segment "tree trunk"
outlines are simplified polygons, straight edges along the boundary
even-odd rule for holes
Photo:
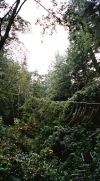
[[[98,75],[100,75],[100,68],[99,64],[96,59],[95,55],[92,49],[90,51],[90,57],[92,61],[94,67]]]

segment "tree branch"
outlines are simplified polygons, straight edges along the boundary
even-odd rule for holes
[[[8,22],[8,24],[6,28],[4,36],[3,36],[1,41],[0,42],[0,50],[2,50],[7,38],[8,38],[11,27],[14,21],[15,15],[18,7],[20,3],[20,0],[17,0],[16,3],[15,7],[14,8],[12,13]]]
[[[17,16],[22,7],[25,3],[27,0],[24,0],[17,11],[15,15],[15,18]]]

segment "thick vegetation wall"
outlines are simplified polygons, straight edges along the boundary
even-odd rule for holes
[[[77,180],[81,177],[90,181],[94,179],[94,177],[97,181],[100,177],[99,172],[100,174],[100,142],[100,130],[98,122],[97,116],[96,114],[100,115],[100,110],[94,113],[93,117],[90,117],[90,111],[87,115],[87,109],[92,111],[92,106],[94,105],[89,104],[85,107],[79,103],[78,108],[76,102],[80,100],[83,101],[89,101],[89,99],[82,100],[83,94],[87,97],[90,88],[89,88],[77,93],[69,102],[66,101],[56,102],[45,99],[30,98],[20,110],[20,113],[23,119],[24,120],[15,119],[14,125],[8,127],[3,125],[1,119],[0,126],[1,147],[0,160],[1,165],[0,170],[1,180],[7,180],[12,181],[16,180],[43,181],[66,181],[72,180],[76,178]],[[94,96],[93,91],[94,90],[100,90],[94,86],[92,92],[94,99],[94,104],[97,95],[96,91]],[[77,108],[77,113],[75,112],[75,108]],[[82,111],[83,109],[83,113],[78,111]],[[79,115],[84,113],[84,115]]]

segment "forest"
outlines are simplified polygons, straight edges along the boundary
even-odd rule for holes
[[[27,60],[24,59],[21,63],[14,60],[13,57],[9,56],[12,51],[10,47],[14,40],[20,47],[21,43],[17,36],[18,32],[26,32],[30,27],[29,23],[20,16],[19,13],[22,7],[29,0],[15,0],[11,7],[5,0],[1,0],[0,3],[0,181],[100,181],[100,0],[70,0],[68,4],[64,0],[59,7],[58,5],[58,1],[52,0],[53,9],[47,9],[43,6],[42,1],[36,0],[33,1],[47,11],[47,16],[42,17],[42,19],[37,19],[37,21],[43,28],[44,35],[47,29],[53,31],[57,24],[66,28],[69,33],[69,46],[64,55],[57,54],[51,68],[46,75],[41,75],[36,71],[30,72],[27,67]]]

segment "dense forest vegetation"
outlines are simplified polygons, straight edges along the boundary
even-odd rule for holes
[[[17,31],[27,31],[27,26],[30,24],[21,18],[18,14],[25,1],[16,0],[10,8],[4,0],[0,0],[0,10],[2,15],[0,18],[0,180],[3,181],[100,181],[100,0],[71,0],[69,4],[63,3],[61,5],[55,12],[51,11],[45,19],[43,29],[53,26],[54,27],[57,23],[69,29],[69,40],[70,44],[64,56],[57,55],[51,69],[47,75],[40,75],[37,71],[29,72],[25,61],[23,59],[23,63],[19,63],[8,57],[9,51],[10,53],[9,46],[13,40],[20,43],[17,37]],[[44,8],[41,1],[34,1]],[[58,5],[54,0],[52,1],[54,8]],[[58,11],[63,14],[60,17],[56,14]],[[6,14],[4,16],[3,10]]]

